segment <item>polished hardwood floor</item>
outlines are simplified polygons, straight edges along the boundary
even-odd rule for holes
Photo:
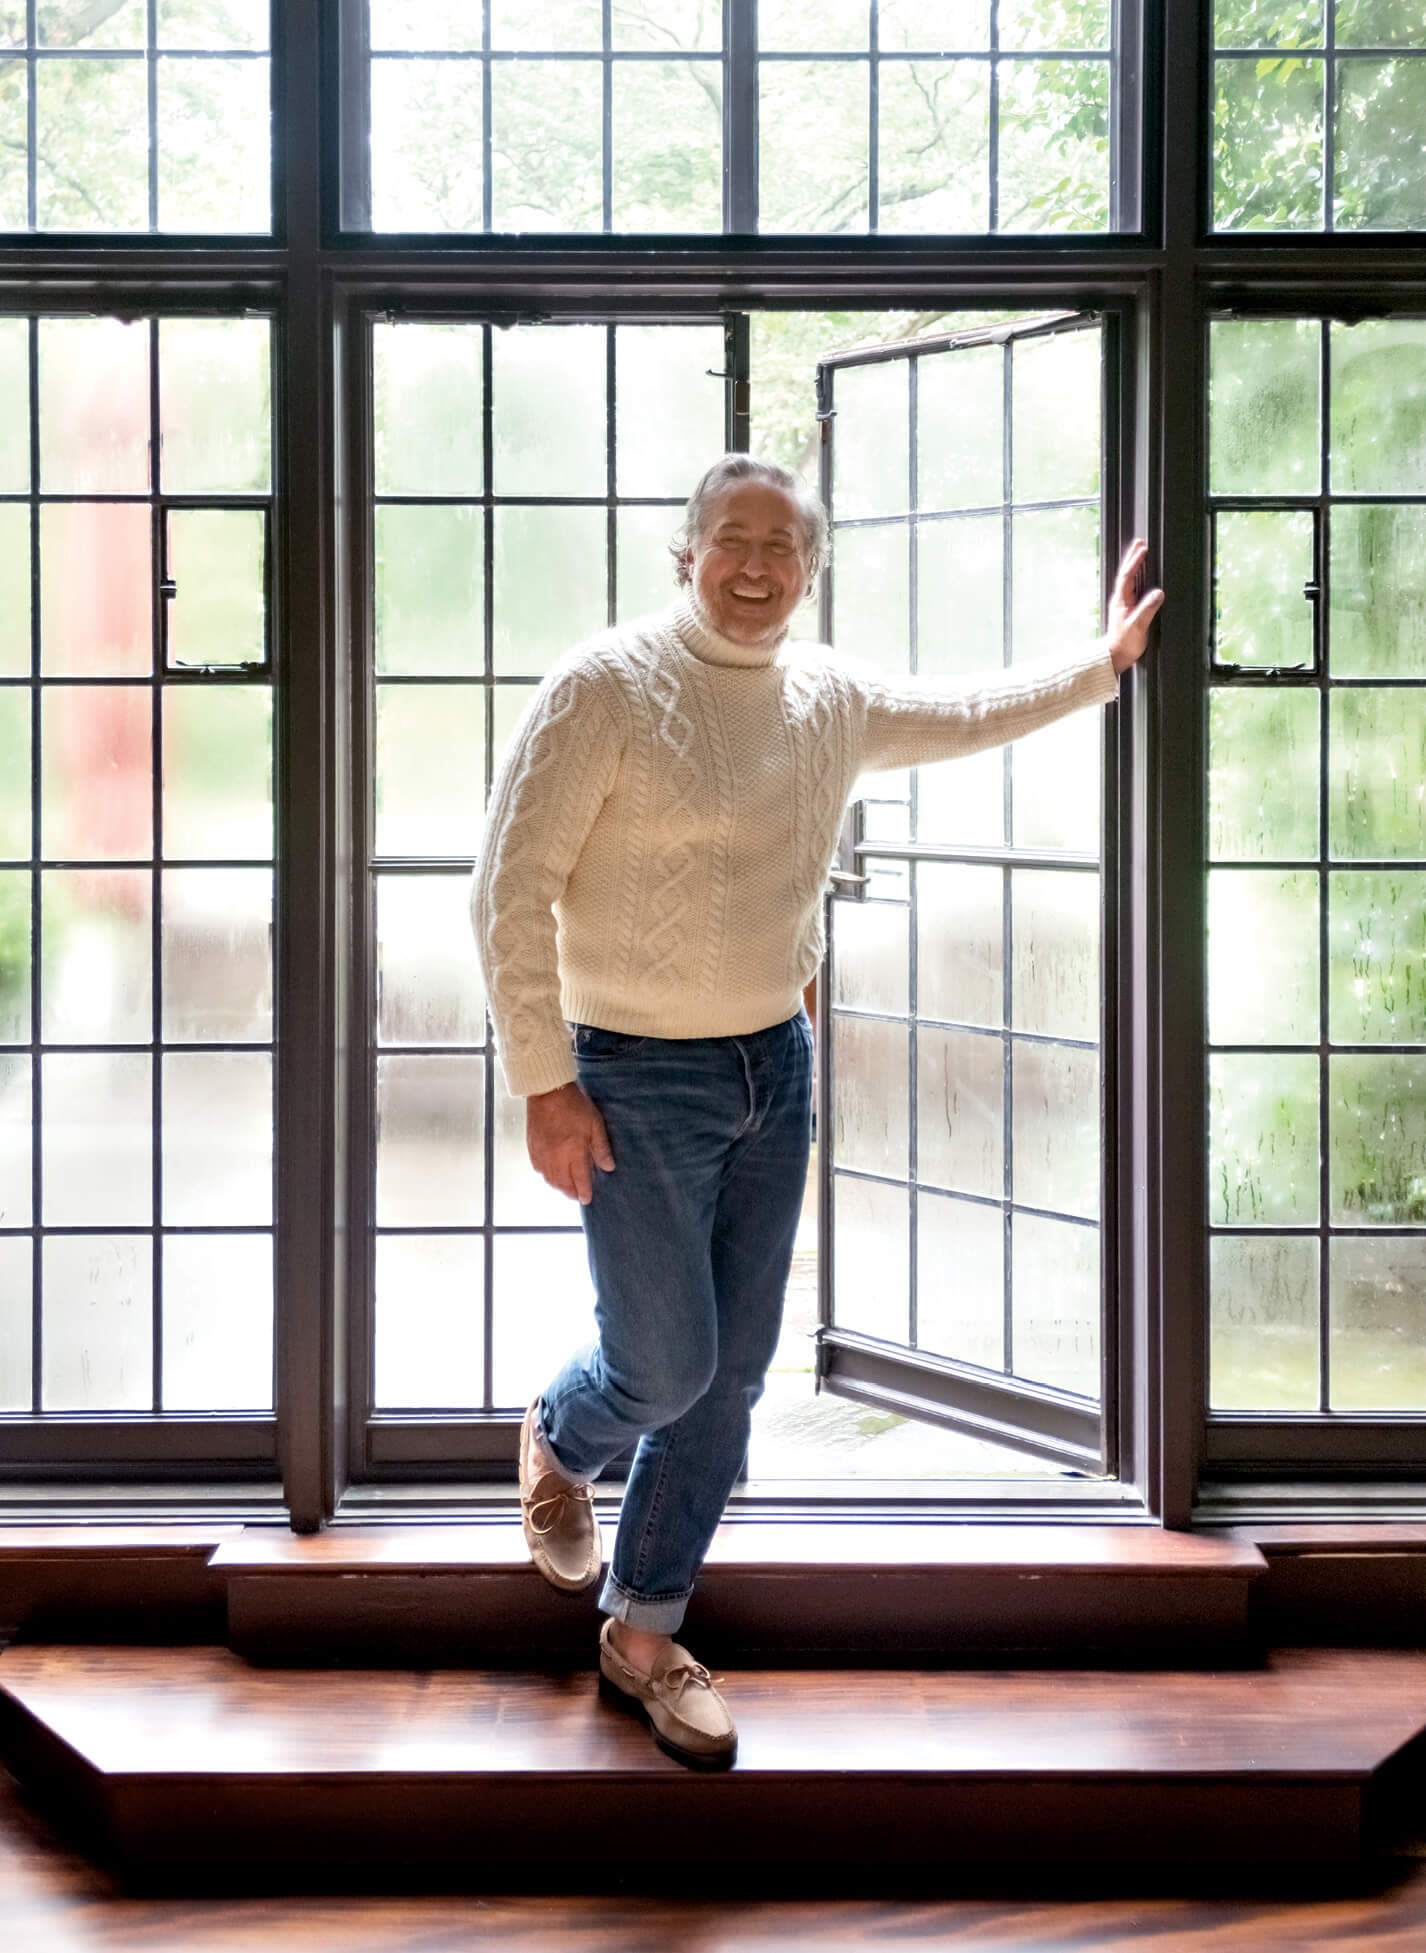
[[[962,1875],[940,1891],[906,1891],[871,1877],[860,1896],[820,1900],[802,1893],[740,1890],[731,1867],[711,1865],[706,1885],[719,1896],[692,1896],[675,1888],[650,1897],[614,1889],[550,1892],[553,1876],[509,1890],[320,1891],[258,1898],[225,1893],[156,1897],[130,1893],[71,1849],[0,1772],[0,1944],[7,1953],[239,1953],[456,1953],[477,1947],[484,1953],[852,1953],[852,1949],[953,1946],[1083,1953],[1253,1953],[1255,1949],[1352,1949],[1354,1953],[1419,1953],[1426,1941],[1426,1861],[1397,1857],[1362,1875],[1308,1891],[1301,1876],[1204,1887],[1185,1873],[1152,1888],[1128,1891],[1125,1882],[1035,1883],[1028,1870],[1017,1891]]]

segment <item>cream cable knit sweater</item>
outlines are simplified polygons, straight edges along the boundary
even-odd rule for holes
[[[542,1094],[576,1078],[567,1021],[662,1038],[747,1034],[793,1016],[822,953],[822,896],[846,804],[860,773],[964,756],[1027,734],[1076,709],[1113,700],[1118,683],[1103,645],[966,682],[895,680],[846,662],[821,645],[787,644],[750,650],[721,637],[685,596],[667,612],[609,630],[565,655],[539,689],[510,746],[492,795],[471,907],[506,1081],[513,1095]]]

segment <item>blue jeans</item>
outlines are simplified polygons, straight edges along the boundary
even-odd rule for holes
[[[573,1027],[580,1084],[602,1112],[615,1161],[613,1173],[595,1171],[592,1203],[581,1210],[596,1298],[597,1344],[570,1361],[543,1394],[538,1415],[543,1438],[569,1475],[589,1480],[637,1442],[600,1607],[639,1629],[672,1634],[680,1625],[698,1571],[746,1456],[752,1413],[775,1349],[808,1166],[812,1032],[802,1012],[787,1022],[747,1036],[670,1040]]]

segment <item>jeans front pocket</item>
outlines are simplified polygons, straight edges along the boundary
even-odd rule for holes
[[[644,1035],[610,1031],[593,1025],[575,1024],[573,1030],[575,1055],[578,1061],[633,1057],[650,1043],[650,1039]]]

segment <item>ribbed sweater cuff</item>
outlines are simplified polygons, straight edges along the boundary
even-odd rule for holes
[[[577,1070],[571,1046],[567,1042],[562,1046],[542,1047],[532,1051],[513,1054],[507,1051],[500,1051],[501,1067],[509,1093],[516,1097],[528,1097],[555,1090],[577,1079]]]

